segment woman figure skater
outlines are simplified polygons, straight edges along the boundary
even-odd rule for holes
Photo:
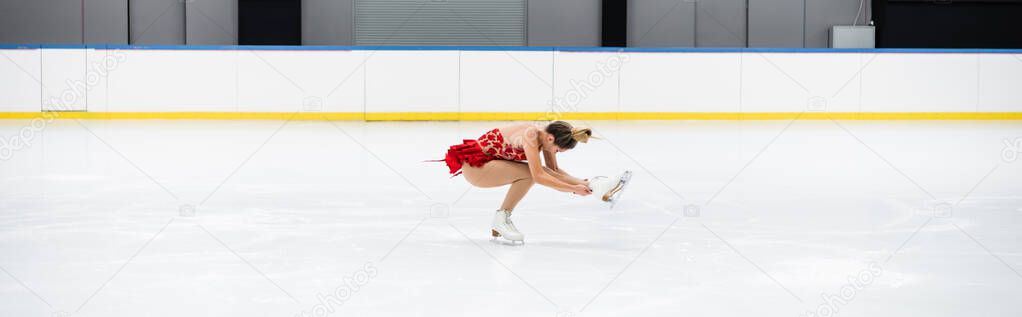
[[[575,129],[569,122],[555,121],[540,127],[529,123],[519,123],[492,129],[477,139],[465,139],[463,143],[450,147],[444,160],[453,176],[462,175],[471,185],[482,188],[488,188],[511,185],[492,222],[491,234],[494,238],[501,237],[513,241],[523,241],[524,237],[510,219],[513,210],[535,183],[560,191],[585,196],[597,191],[606,202],[622,189],[627,172],[612,180],[605,177],[596,177],[591,180],[574,177],[559,167],[556,157],[557,154],[574,148],[579,142],[586,143],[593,134],[590,128]]]

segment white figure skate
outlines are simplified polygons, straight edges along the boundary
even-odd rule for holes
[[[589,186],[592,190],[593,196],[599,197],[602,201],[609,202],[612,209],[620,197],[623,191],[630,179],[632,174],[632,171],[626,171],[614,177],[596,176],[589,180]]]
[[[521,240],[524,244],[524,236],[518,230],[510,219],[510,212],[505,210],[498,210],[495,214],[492,223],[491,234],[494,239],[501,237],[510,241],[513,243]]]

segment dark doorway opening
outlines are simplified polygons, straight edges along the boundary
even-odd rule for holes
[[[301,45],[301,0],[239,0],[238,9],[239,36],[238,41],[240,45]]]
[[[876,47],[881,48],[1022,48],[1022,6],[1022,0],[873,0],[873,18],[877,26]]]
[[[601,46],[608,47],[627,47],[627,0],[602,0],[602,31],[601,29],[602,37]]]

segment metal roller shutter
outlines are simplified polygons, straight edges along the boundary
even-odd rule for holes
[[[355,45],[441,45],[524,46],[526,42],[526,0],[355,0]]]

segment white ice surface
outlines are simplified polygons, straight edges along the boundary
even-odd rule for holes
[[[449,178],[443,165],[421,161],[441,158],[447,146],[479,135],[501,122],[389,123],[246,121],[58,121],[27,131],[30,121],[0,120],[0,136],[9,141],[21,132],[28,145],[0,164],[0,316],[379,316],[795,316],[832,309],[840,316],[1022,316],[1022,159],[1004,160],[1005,139],[1022,137],[1020,122],[881,122],[817,121],[723,122],[590,122],[602,138],[559,156],[563,169],[583,177],[634,169],[633,182],[615,209],[536,185],[515,211],[515,223],[527,235],[524,247],[491,243],[487,224],[505,189],[472,189],[461,177]],[[950,217],[933,211],[942,201],[952,205]],[[180,217],[182,206],[195,206],[194,217]],[[345,277],[366,278],[355,290]],[[343,299],[325,297],[340,288]]]

